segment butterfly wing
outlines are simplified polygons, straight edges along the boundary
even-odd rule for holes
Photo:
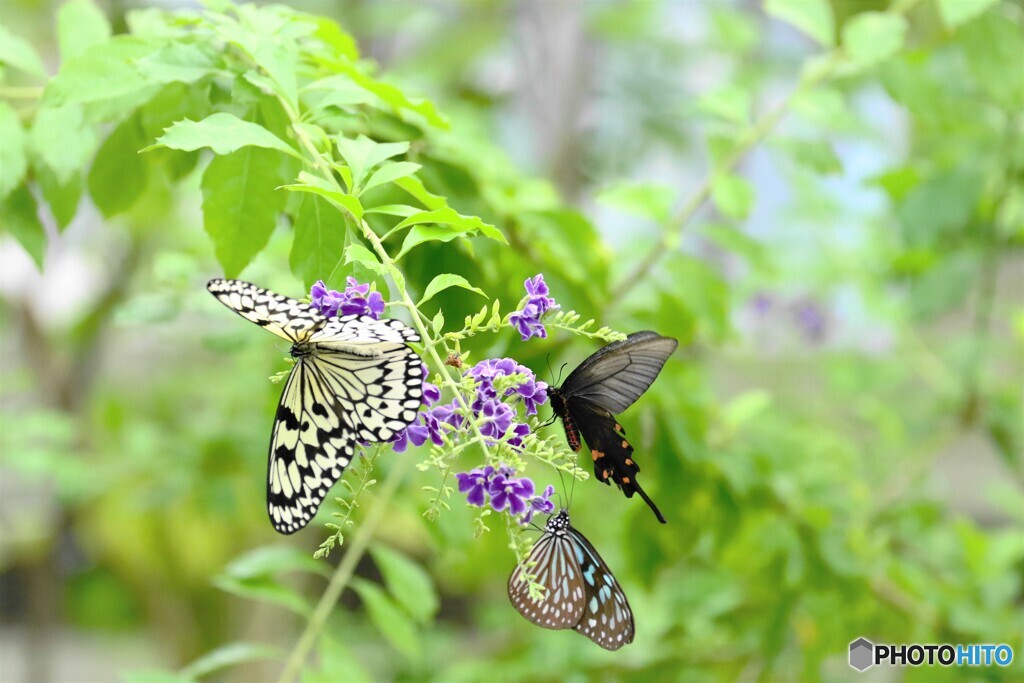
[[[594,463],[595,477],[609,485],[613,480],[630,499],[637,492],[649,506],[661,523],[667,523],[659,509],[637,482],[636,475],[639,471],[639,467],[632,458],[634,449],[625,436],[625,431],[610,412],[601,406],[581,398],[575,398],[568,406],[569,421],[578,429],[590,450]]]
[[[625,339],[603,347],[589,357],[571,373],[560,388],[568,404],[577,398],[585,399],[605,408],[612,413],[620,413],[634,403],[649,387],[660,372],[665,362],[678,345],[677,340],[661,336],[650,331],[632,333]]]
[[[577,554],[567,535],[547,532],[534,545],[525,563],[529,568],[525,570],[523,565],[517,565],[509,579],[508,586],[508,595],[512,604],[526,619],[544,628],[557,630],[576,627],[583,615],[585,605],[583,581]],[[526,574],[535,574],[534,581],[544,587],[543,599],[535,602],[531,599]]]
[[[267,499],[269,515],[275,530],[289,535],[302,528],[312,519],[328,491],[349,464],[354,454],[355,432],[344,418],[345,412],[317,367],[306,356],[298,359],[285,385],[278,408],[272,433],[268,463]]]
[[[596,550],[580,532],[570,526],[568,535],[583,578],[582,584],[585,596],[585,609],[574,629],[586,636],[605,649],[616,650],[633,641],[635,631],[634,618],[626,596],[611,571]]]
[[[241,280],[213,279],[207,283],[208,290],[223,304],[248,320],[293,343],[305,341],[314,331],[324,326],[327,321],[313,306],[259,287]]]

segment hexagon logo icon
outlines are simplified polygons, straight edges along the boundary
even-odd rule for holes
[[[849,650],[849,665],[853,668],[859,671],[863,671],[873,666],[873,643],[861,637],[850,643]]]

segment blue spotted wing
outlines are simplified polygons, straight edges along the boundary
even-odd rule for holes
[[[628,498],[638,492],[661,523],[667,523],[664,517],[635,479],[639,469],[632,457],[633,450],[614,414],[623,412],[649,388],[678,344],[677,340],[661,336],[651,330],[630,334],[626,339],[607,345],[590,356],[571,373],[560,387],[549,390],[552,408],[556,416],[562,419],[569,445],[577,453],[581,447],[581,437],[591,451],[596,477],[607,484],[616,483]]]
[[[528,620],[542,627],[555,630],[573,628],[607,650],[616,650],[633,641],[635,629],[633,615],[625,595],[611,571],[589,541],[570,524],[568,513],[564,509],[548,519],[544,533],[534,546],[525,563],[516,567],[509,579],[508,592],[511,603]],[[529,594],[529,579],[543,587],[543,595],[535,602]]]

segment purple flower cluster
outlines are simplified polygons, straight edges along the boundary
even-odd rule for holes
[[[509,316],[509,322],[517,328],[521,335],[522,341],[526,341],[535,336],[539,338],[547,338],[547,332],[541,320],[548,311],[560,308],[555,300],[549,297],[549,289],[544,280],[543,274],[538,274],[532,278],[528,278],[524,283],[527,294],[527,299],[520,309]]]
[[[516,478],[514,469],[503,465],[496,469],[490,466],[456,474],[460,492],[467,494],[467,502],[472,506],[483,507],[489,502],[491,508],[498,512],[508,509],[510,514],[519,518],[522,525],[528,524],[536,513],[550,514],[554,509],[554,503],[549,499],[554,492],[554,486],[548,485],[541,495],[535,495],[536,487],[532,480],[526,477]]]
[[[379,319],[385,308],[385,303],[381,294],[376,291],[370,292],[370,284],[362,284],[352,277],[347,277],[345,291],[328,290],[323,281],[319,280],[311,287],[310,294],[313,306],[317,308],[322,315],[329,317],[358,314],[369,316],[375,319]]]
[[[526,379],[521,383],[505,390],[503,397],[517,396],[523,401],[528,415],[537,415],[537,406],[546,403],[548,385],[542,381],[538,381],[531,370],[510,358],[488,359],[478,363],[463,374],[477,381],[477,394],[473,405],[475,410],[485,402],[497,398],[497,391],[494,385],[495,379],[500,376],[523,375]]]
[[[442,423],[448,423],[457,428],[458,424],[452,422],[453,418],[458,418],[461,422],[461,416],[455,414],[452,406],[438,406],[430,410],[419,412],[415,420],[404,429],[396,433],[389,441],[393,446],[393,450],[400,453],[406,451],[410,442],[416,446],[422,445],[429,439],[437,445],[442,445]],[[440,388],[424,380],[423,385],[423,402],[428,406],[434,406],[440,399]],[[423,376],[428,377],[428,366],[423,365]]]

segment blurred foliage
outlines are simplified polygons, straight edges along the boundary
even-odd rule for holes
[[[1024,181],[1024,12],[1018,2],[947,0],[862,3],[769,0],[762,6],[701,3],[337,3],[338,21],[288,8],[210,1],[202,11],[146,8],[106,14],[87,0],[70,0],[52,19],[32,2],[8,3],[0,33],[0,222],[24,283],[3,278],[2,490],[4,580],[24,590],[26,619],[45,609],[45,590],[60,590],[61,619],[88,632],[144,632],[155,659],[151,669],[124,674],[129,681],[269,678],[278,674],[328,584],[349,563],[354,576],[315,641],[301,680],[836,680],[848,675],[846,646],[859,635],[881,642],[1009,643],[1019,649],[1014,667],[971,671],[984,680],[1018,680],[1024,639],[1024,429],[1022,425]],[[542,271],[563,308],[619,330],[653,329],[682,343],[653,388],[623,418],[643,467],[646,488],[671,522],[660,528],[638,501],[586,481],[573,489],[573,519],[614,569],[637,614],[636,642],[611,654],[572,633],[542,631],[516,616],[503,593],[514,559],[500,523],[474,541],[474,512],[456,503],[433,523],[423,517],[434,472],[406,477],[364,556],[348,541],[324,563],[311,555],[327,532],[278,539],[263,517],[263,458],[279,387],[265,380],[282,366],[262,334],[230,321],[201,287],[218,263],[223,271],[293,295],[320,277],[337,287],[351,274],[391,295],[422,295],[437,275],[457,274],[492,299],[519,300],[523,278]],[[596,345],[554,330],[548,342],[521,343],[512,332],[457,340],[472,359],[509,355],[539,371],[584,358]],[[416,308],[429,324],[440,310],[450,329],[482,304],[475,292],[453,285]],[[356,501],[339,485],[358,531],[386,489],[372,486]],[[382,481],[417,454],[385,453],[374,464]],[[955,680],[962,670],[903,669],[905,680]],[[380,259],[366,229],[379,237],[398,265]],[[556,479],[538,462],[530,475]]]

